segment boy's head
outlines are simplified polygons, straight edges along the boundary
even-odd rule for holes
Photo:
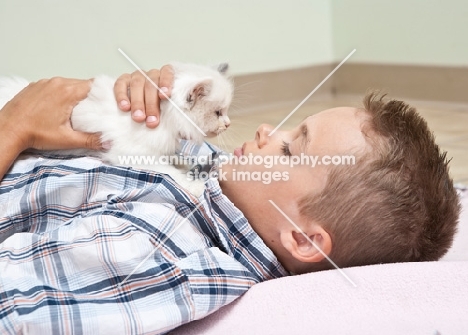
[[[412,108],[399,101],[386,101],[373,93],[364,99],[364,109],[346,107],[330,109],[307,118],[291,131],[277,131],[272,134],[273,127],[266,125],[259,126],[254,140],[247,142],[235,152],[237,156],[259,156],[264,159],[279,157],[272,169],[263,164],[242,164],[241,161],[223,166],[226,179],[220,183],[224,193],[242,210],[254,229],[274,252],[288,271],[299,273],[333,268],[323,255],[323,251],[340,267],[389,262],[435,260],[442,256],[451,245],[459,212],[458,199],[448,172],[445,154],[441,154],[426,123]],[[282,163],[281,156],[297,156],[306,155],[312,159],[292,166]],[[317,250],[268,200],[272,200],[321,250]],[[264,176],[278,171],[277,179],[266,183]],[[354,165],[349,163],[354,156]]]
[[[302,215],[320,223],[324,229],[330,233],[334,245],[329,257],[339,266],[344,267],[381,263],[421,261],[430,261],[437,260],[445,254],[451,245],[456,228],[460,209],[458,198],[448,171],[448,162],[445,152],[441,152],[426,122],[417,114],[416,110],[403,102],[394,100],[386,101],[383,96],[373,93],[366,96],[364,100],[364,109],[369,118],[363,124],[362,130],[373,150],[361,156],[353,166],[339,166],[331,168],[323,192],[303,197],[298,204]],[[312,265],[312,270],[331,268],[327,261],[323,261]]]

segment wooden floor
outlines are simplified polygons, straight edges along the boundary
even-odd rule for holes
[[[452,157],[450,169],[454,182],[468,185],[468,106],[466,105],[437,102],[415,101],[406,101],[417,108],[418,112],[426,119],[430,127],[435,134],[437,143],[448,152],[448,157]],[[271,106],[263,106],[253,110],[238,105],[231,108],[230,115],[232,123],[228,131],[209,141],[229,152],[242,145],[244,141],[254,139],[256,128],[262,123],[268,123],[275,127],[293,110],[300,101]],[[361,97],[347,96],[346,97],[313,99],[313,97],[292,115],[290,119],[280,128],[282,129],[292,128],[308,116],[326,109],[341,106],[361,107]]]

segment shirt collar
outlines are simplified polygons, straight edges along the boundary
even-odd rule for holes
[[[272,251],[266,245],[258,234],[254,230],[242,212],[223,194],[217,179],[211,178],[206,183],[206,188],[205,193],[201,196],[210,204],[209,208],[213,211],[212,215],[215,222],[212,223],[218,235],[218,240],[225,251],[235,258],[258,277],[262,281],[287,276],[289,274],[280,263]]]

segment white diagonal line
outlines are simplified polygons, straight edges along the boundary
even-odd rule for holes
[[[343,275],[354,287],[358,286],[345,274],[343,270],[336,265],[328,256],[328,255],[321,250],[302,230],[302,229],[293,222],[272,200],[268,200],[288,221],[308,240],[325,258]]]
[[[196,210],[198,210],[202,203],[201,203],[185,218],[168,234],[164,240],[160,242],[158,246],[143,259],[135,268],[130,274],[126,276],[122,282],[118,284],[119,287],[123,285],[127,280],[127,279],[135,273],[141,265],[149,259],[159,248],[161,246],[182,226],[193,214]]]
[[[192,121],[179,107],[166,95],[164,91],[163,91],[153,82],[151,78],[144,73],[144,71],[142,71],[140,67],[138,67],[136,63],[120,48],[118,48],[118,51],[136,68],[153,86],[171,103],[188,121],[194,126],[195,126],[198,131],[206,137],[207,135]]]
[[[302,100],[297,107],[296,107],[282,120],[278,126],[271,131],[268,136],[272,136],[275,131],[285,122],[289,119],[289,117],[297,111],[310,97],[311,96],[324,84],[343,63],[347,61],[356,50],[357,49],[353,49],[349,55],[339,64],[335,67],[333,71],[324,79],[322,81],[319,85]]]

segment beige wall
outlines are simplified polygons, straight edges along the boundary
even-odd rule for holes
[[[408,64],[450,66],[468,66],[468,1],[463,0],[332,0],[332,7],[334,46],[336,61],[355,47],[357,51],[350,60],[351,62],[397,64]]]
[[[468,66],[468,2],[461,0],[258,0],[196,0],[137,0],[133,1],[113,0],[0,0],[0,75],[20,75],[32,80],[57,75],[76,77],[91,77],[100,73],[117,75],[134,69],[116,49],[121,47],[143,68],[157,67],[172,60],[187,61],[209,64],[228,60],[233,74],[241,74],[299,68],[314,65],[320,65],[342,60],[354,47],[357,51],[348,62],[387,64],[409,64],[455,66]]]
[[[295,68],[316,64],[328,63],[333,59],[331,6],[328,0],[263,0],[259,1],[241,0],[169,0],[112,0],[16,0],[0,0],[0,75],[19,75],[33,80],[56,75],[76,77],[90,77],[100,73],[115,75],[135,70],[116,49],[120,47],[127,53],[143,68],[158,67],[172,60],[187,61],[209,64],[228,60],[231,64],[232,73],[237,74]]]

